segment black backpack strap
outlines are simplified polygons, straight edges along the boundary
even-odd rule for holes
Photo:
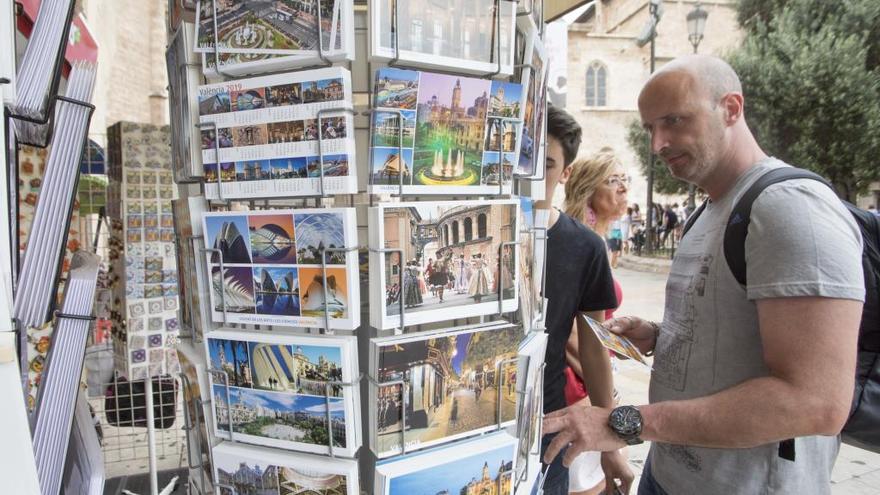
[[[745,242],[750,222],[750,216],[753,204],[759,195],[769,186],[781,182],[794,179],[809,179],[821,182],[833,190],[833,186],[821,176],[807,170],[789,167],[781,167],[769,171],[756,180],[736,203],[730,214],[724,236],[724,254],[729,268],[740,285],[745,287],[747,283],[747,275],[745,255]],[[791,461],[795,461],[795,439],[787,439],[778,443],[778,457]]]
[[[729,267],[739,284],[745,286],[747,282],[746,277],[745,242],[750,222],[750,216],[753,204],[757,198],[767,187],[780,182],[795,179],[809,179],[818,181],[833,189],[830,183],[819,175],[807,170],[790,167],[782,167],[771,170],[758,178],[741,197],[733,208],[729,217],[724,236],[724,254]]]
[[[700,206],[689,215],[684,225],[681,236],[683,238],[687,232],[688,232],[705,209],[709,200],[707,198]]]

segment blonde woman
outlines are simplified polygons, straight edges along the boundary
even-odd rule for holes
[[[587,158],[579,158],[573,162],[571,175],[565,186],[564,212],[579,221],[597,233],[608,242],[610,227],[626,213],[628,188],[630,183],[622,164],[608,147]],[[588,495],[604,493],[605,481],[598,452],[585,452],[576,458],[569,471],[569,489],[571,494]],[[566,348],[566,359],[569,366],[565,371],[567,382],[565,389],[566,401],[570,405],[587,397],[587,392],[584,388],[579,358],[576,326],[574,326]],[[622,302],[622,294],[619,284],[614,281],[618,303]],[[606,320],[612,316],[613,310],[607,310],[605,316]],[[609,257],[613,249],[607,245]]]

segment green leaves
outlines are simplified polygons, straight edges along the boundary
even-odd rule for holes
[[[829,178],[835,185],[840,196],[851,200],[871,182],[880,178],[880,167],[877,162],[880,151],[880,6],[876,0],[847,0],[836,2],[817,0],[776,0],[772,1],[742,0],[740,4],[740,20],[748,34],[740,48],[726,57],[742,79],[745,96],[747,121],[765,151],[793,165],[813,170]]]

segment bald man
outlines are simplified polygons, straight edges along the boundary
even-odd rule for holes
[[[631,339],[645,354],[654,353],[649,405],[606,408],[574,406],[549,414],[544,422],[544,433],[559,432],[547,450],[545,461],[554,458],[565,445],[564,464],[584,450],[608,451],[643,441],[653,442],[638,494],[830,494],[830,475],[839,447],[838,434],[848,417],[853,390],[858,329],[864,295],[860,234],[850,214],[830,189],[815,180],[791,180],[767,187],[754,203],[746,242],[747,286],[739,285],[724,259],[722,239],[730,211],[743,192],[766,171],[789,165],[764,154],[745,122],[743,92],[737,74],[722,60],[706,56],[689,56],[672,61],[649,79],[637,101],[644,128],[650,133],[652,150],[664,160],[673,175],[706,191],[709,201],[676,252],[666,289],[666,306],[662,325],[631,316],[605,322],[608,329]]]

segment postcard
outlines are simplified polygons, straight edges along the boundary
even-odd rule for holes
[[[397,203],[380,204],[369,211],[370,246],[375,249],[393,249],[401,252],[371,253],[370,264],[371,304],[371,324],[378,329],[400,328],[402,309],[405,326],[513,311],[518,308],[519,280],[518,246],[519,234],[519,202],[515,200]]]
[[[372,339],[371,372],[380,384],[402,380],[407,383],[405,398],[400,385],[374,386],[372,390],[377,407],[372,411],[373,450],[381,458],[400,453],[404,442],[409,452],[498,428],[512,423],[516,416],[518,363],[517,352],[522,333],[517,325],[504,324],[499,326],[465,327],[441,332]]]
[[[544,176],[546,148],[546,110],[547,100],[546,87],[548,71],[547,57],[538,29],[528,15],[518,19],[519,39],[524,40],[522,54],[524,66],[520,78],[525,92],[522,130],[519,142],[519,154],[516,175],[522,179],[520,193],[536,200],[542,200],[546,194]]]
[[[206,198],[213,199],[219,198],[218,187],[222,188],[222,198],[289,197],[321,195],[322,181],[325,195],[357,193],[354,127],[351,106],[351,90],[350,73],[344,68],[333,67],[322,69],[245,79],[198,87],[199,122],[203,125],[200,138]]]
[[[632,359],[642,364],[651,369],[651,365],[630,340],[626,338],[613,333],[604,328],[603,325],[585,315],[580,315],[587,323],[604,347],[624,358]]]
[[[213,448],[214,471],[220,495],[254,494],[281,495],[359,495],[359,474],[357,461],[281,451],[260,447],[223,442]]]
[[[268,446],[321,454],[328,453],[331,437],[335,455],[352,457],[360,444],[359,387],[338,385],[353,381],[357,375],[356,337],[311,337],[294,335],[242,333],[222,330],[209,333],[205,343],[211,372],[210,377],[217,437]]]
[[[349,30],[353,28],[350,15],[343,18],[344,14],[352,10],[351,1],[335,0],[322,0],[318,2],[320,11],[314,10],[314,2],[292,2],[284,0],[266,0],[256,3],[227,0],[200,0],[197,8],[195,53],[213,52],[215,43],[218,53],[316,55],[319,42],[323,50],[331,53],[343,50],[344,36],[342,24],[347,22]]]
[[[478,75],[497,73],[502,76],[510,76],[513,71],[514,29],[516,3],[511,1],[481,0],[453,0],[445,2],[436,2],[421,0],[398,2],[391,0],[378,0],[370,3],[371,60],[385,61],[395,58],[408,66],[444,70],[454,67],[456,71]],[[397,13],[391,11],[396,3]]]
[[[547,240],[547,230],[548,210],[534,210],[534,201],[525,197],[520,197],[520,252],[519,263],[521,276],[519,280],[520,304],[517,321],[523,325],[523,329],[526,333],[544,330],[544,319],[545,301],[542,295],[545,257],[544,253]]]
[[[357,252],[324,252],[325,266],[322,266],[322,249],[343,249],[357,245],[355,208],[326,208],[321,209],[272,210],[207,213],[203,214],[203,228],[206,246],[213,250],[206,255],[207,270],[211,278],[210,300],[213,322],[263,324],[298,327],[321,328],[325,326],[324,311],[330,316],[330,328],[355,330],[360,324],[360,302]]]
[[[512,495],[514,486],[513,479],[516,440],[506,433],[502,432],[445,447],[434,449],[413,455],[377,463],[376,468],[375,493],[379,495],[394,495],[432,493],[442,494],[487,494]]]
[[[376,98],[371,127],[370,189],[376,193],[400,192],[401,188],[404,194],[509,194],[517,165],[524,97],[522,84],[391,68],[383,68],[376,72]]]

